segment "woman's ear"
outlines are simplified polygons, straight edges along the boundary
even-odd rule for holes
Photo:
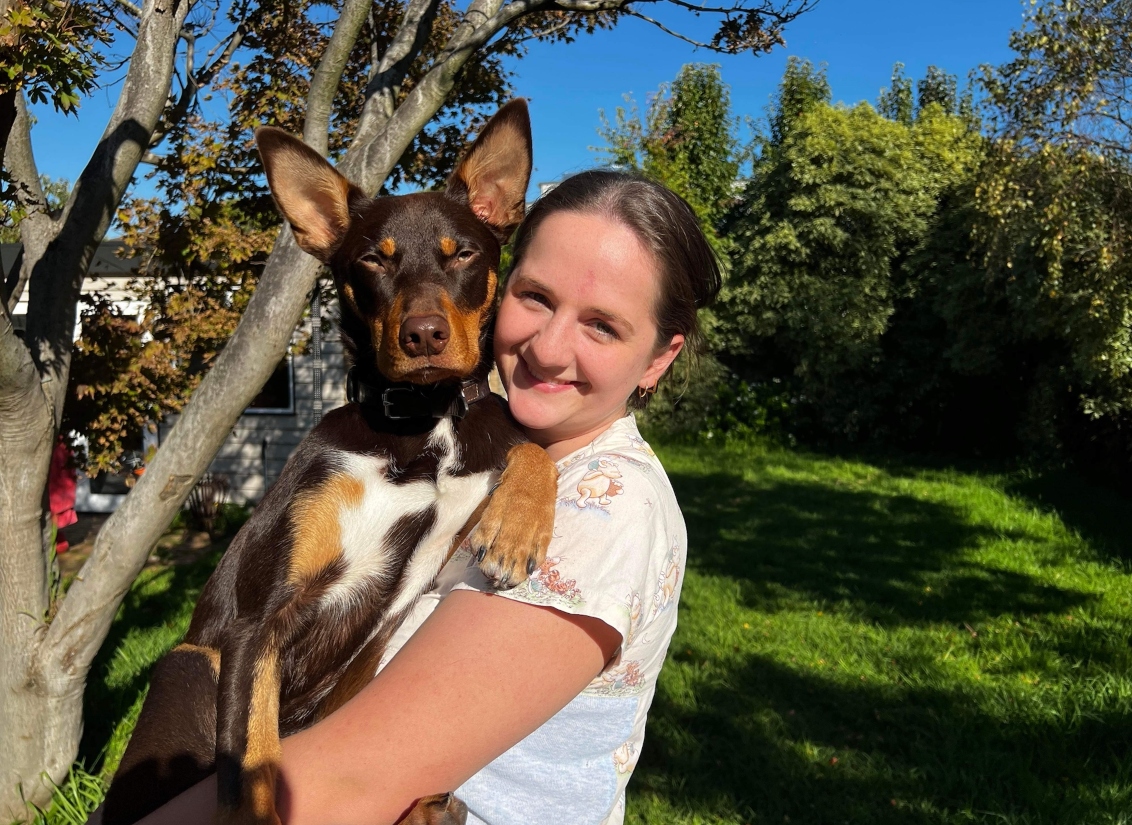
[[[657,352],[642,379],[637,383],[643,389],[654,387],[679,354],[685,344],[685,335],[675,334],[668,343]]]

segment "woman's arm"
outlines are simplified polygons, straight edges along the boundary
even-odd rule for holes
[[[454,790],[474,773],[544,723],[579,693],[613,656],[622,640],[619,633],[597,618],[575,616],[482,593],[459,590],[448,595],[387,666],[367,687],[329,718],[285,740],[276,803],[285,825],[384,825],[395,822],[419,797]],[[141,821],[147,825],[200,825],[213,819],[216,789],[211,777]]]

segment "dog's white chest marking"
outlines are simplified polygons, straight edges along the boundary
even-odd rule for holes
[[[342,507],[339,513],[342,558],[346,569],[323,597],[323,604],[349,607],[360,584],[372,578],[393,577],[390,531],[397,522],[407,516],[421,515],[433,507],[435,520],[410,555],[401,584],[384,615],[393,617],[409,606],[431,583],[448,556],[454,538],[498,479],[499,472],[486,472],[462,476],[451,474],[460,461],[451,419],[441,419],[429,439],[429,446],[439,458],[436,484],[426,480],[394,483],[388,478],[389,462],[387,458],[341,452],[335,458],[340,470],[360,482],[364,491],[357,503]]]

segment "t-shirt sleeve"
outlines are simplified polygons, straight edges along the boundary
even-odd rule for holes
[[[650,593],[667,559],[670,545],[661,491],[651,467],[628,456],[613,453],[593,455],[563,470],[560,475],[553,536],[545,561],[527,581],[506,591],[494,591],[469,557],[469,568],[453,588],[490,592],[517,601],[555,608],[567,613],[598,618],[619,632],[624,645],[639,618],[642,594]]]

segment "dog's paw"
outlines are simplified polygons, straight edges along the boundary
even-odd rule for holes
[[[515,446],[509,451],[507,466],[477,526],[470,536],[470,544],[482,571],[498,590],[515,586],[533,574],[543,562],[552,536],[557,485],[557,471],[553,462],[541,447],[528,443]]]
[[[465,825],[467,816],[467,806],[452,793],[446,793],[423,798],[419,800],[405,817],[398,825]]]

